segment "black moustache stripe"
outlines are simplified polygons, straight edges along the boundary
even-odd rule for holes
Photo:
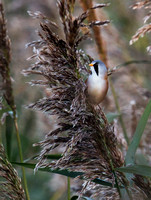
[[[94,67],[95,71],[98,76],[99,73],[98,68],[98,64],[96,63],[95,62]]]

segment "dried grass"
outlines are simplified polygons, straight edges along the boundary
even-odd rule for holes
[[[0,199],[21,200],[25,200],[25,196],[24,191],[22,187],[20,178],[18,176],[17,172],[13,167],[9,161],[7,160],[3,146],[0,143],[0,180]]]
[[[108,20],[103,22],[92,22],[89,24],[84,25],[84,21],[89,15],[89,9],[78,17],[73,17],[71,11],[74,6],[73,2],[64,0],[60,0],[58,3],[59,12],[63,26],[66,41],[63,40],[51,30],[51,26],[45,23],[46,18],[36,12],[33,16],[43,20],[44,21],[40,23],[41,31],[38,33],[40,37],[39,41],[27,45],[32,46],[34,54],[31,58],[37,59],[30,69],[24,70],[24,74],[27,75],[33,74],[40,75],[46,79],[46,81],[40,80],[36,81],[32,81],[32,84],[43,84],[50,88],[52,95],[46,98],[41,99],[35,103],[29,105],[29,108],[42,111],[48,115],[57,115],[59,121],[58,128],[46,134],[44,140],[36,144],[41,147],[41,152],[38,158],[36,169],[46,167],[64,169],[68,169],[74,171],[79,171],[84,173],[84,178],[88,181],[85,186],[92,189],[97,189],[97,184],[91,186],[90,181],[96,178],[102,179],[108,181],[117,186],[125,185],[127,188],[127,182],[123,174],[114,171],[114,168],[121,167],[124,163],[123,156],[118,145],[117,137],[115,136],[113,126],[108,123],[104,114],[100,115],[100,108],[94,108],[89,102],[87,98],[87,90],[84,78],[86,74],[88,74],[87,64],[92,60],[89,56],[78,50],[78,44],[87,37],[88,33],[82,34],[81,27],[85,26],[90,27],[104,24],[108,24]],[[56,162],[51,162],[44,157],[57,147],[64,147],[63,156]],[[99,188],[100,193],[104,191],[102,198],[107,198],[109,194],[112,199],[119,199],[120,197],[115,188],[110,188],[105,191],[104,188]],[[141,190],[135,186],[130,189],[135,191],[132,195],[140,194],[144,195],[142,186]],[[105,4],[98,6],[94,6],[93,9],[106,6]]]
[[[147,23],[149,24],[146,24],[137,30],[137,31],[130,41],[130,45],[131,45],[137,41],[140,37],[144,37],[145,34],[150,33],[151,29],[151,23]],[[133,10],[134,9],[143,9],[141,8],[147,9],[151,9],[151,1],[149,0],[145,0],[147,1],[142,1],[138,2],[131,6]],[[144,18],[144,23],[145,23],[150,19],[151,15],[151,11],[149,11]],[[149,45],[147,48],[148,53],[151,54],[151,50]]]
[[[1,81],[0,86],[0,90],[4,91],[3,92],[2,95],[3,95],[8,104],[15,113],[14,97],[13,99],[12,87],[10,75],[10,71],[9,66],[11,54],[10,56],[10,40],[7,33],[6,22],[4,15],[4,10],[2,2],[0,0],[0,77]]]

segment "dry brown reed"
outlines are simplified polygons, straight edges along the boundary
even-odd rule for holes
[[[18,176],[17,172],[13,167],[9,161],[7,160],[3,146],[3,145],[0,144],[0,199],[2,200],[6,199],[15,200],[25,200],[25,196],[24,191],[22,187],[20,178]]]
[[[101,31],[99,27],[95,26],[92,29],[94,34],[94,38],[96,43],[99,56],[103,62],[104,62],[107,67],[108,67],[107,62],[106,52],[105,45],[105,41],[103,41],[101,35]],[[84,11],[85,11],[91,8],[93,4],[92,1],[93,0],[80,0],[81,7],[82,7]],[[95,13],[95,10],[91,10],[89,15],[88,17],[88,21],[97,21],[97,17]],[[105,6],[104,7],[108,6],[110,4],[101,4]]]
[[[25,75],[35,74],[44,77],[45,80],[32,81],[32,85],[44,85],[51,90],[51,95],[42,99],[30,105],[29,108],[42,111],[48,115],[58,115],[58,128],[46,134],[44,140],[35,145],[41,146],[41,152],[38,158],[39,160],[36,166],[36,171],[39,168],[46,167],[63,169],[67,169],[84,173],[83,178],[88,181],[86,185],[90,183],[90,181],[96,178],[102,179],[110,182],[118,188],[118,194],[116,188],[106,188],[107,193],[103,187],[99,190],[104,192],[102,198],[107,198],[110,193],[111,199],[120,199],[120,186],[123,185],[127,188],[127,182],[124,175],[115,171],[114,169],[123,165],[124,161],[114,132],[114,128],[109,123],[108,124],[104,114],[100,116],[100,110],[93,107],[89,102],[86,95],[87,90],[84,78],[88,72],[87,65],[92,59],[82,51],[78,49],[78,44],[88,36],[88,32],[83,35],[81,27],[85,26],[90,27],[104,24],[108,24],[108,20],[103,22],[95,22],[93,21],[88,24],[84,24],[84,20],[89,16],[90,9],[87,10],[78,17],[73,17],[72,12],[74,5],[74,1],[66,0],[60,0],[58,3],[59,12],[63,26],[65,36],[66,40],[61,39],[57,34],[52,31],[52,23],[46,23],[43,16],[37,12],[31,14],[35,18],[42,19],[40,25],[41,29],[38,33],[41,39],[33,42],[27,45],[33,48],[34,55],[30,59],[36,59],[36,62],[28,69],[23,71]],[[64,147],[64,151],[61,158],[56,162],[50,162],[45,156],[58,147]],[[94,5],[93,9],[105,7],[105,3],[95,6]],[[92,186],[93,190],[98,185],[96,184]]]
[[[9,65],[11,60],[10,45],[10,41],[9,37],[7,33],[6,21],[4,15],[4,10],[2,2],[0,1],[0,79],[1,81],[0,86],[0,90],[2,91],[1,95],[2,103],[5,104],[8,109],[12,111],[13,120],[15,128],[15,130],[18,146],[20,161],[23,162],[23,159],[22,150],[19,132],[17,120],[16,110],[16,106],[14,102],[13,90],[12,89],[12,84]],[[29,196],[28,192],[26,179],[25,172],[24,168],[22,167],[23,180],[27,199],[29,200]],[[6,191],[6,194],[10,192],[11,194],[11,191],[9,191],[9,185],[7,189],[7,182],[5,185],[6,189],[2,191]],[[3,113],[3,117],[2,118],[8,114],[9,113]],[[10,175],[11,177],[11,174],[8,174],[8,176]]]
[[[4,10],[2,2],[0,0],[0,77],[1,81],[0,85],[0,89],[2,92],[2,94],[10,107],[15,113],[16,111],[14,101],[13,93],[12,90],[12,86],[10,74],[10,70],[9,67],[11,55],[10,50],[10,41],[9,37],[7,33],[6,22],[4,15]]]
[[[145,0],[147,1],[142,1],[138,2],[131,6],[133,10],[134,9],[139,9],[143,8],[145,9],[149,9],[149,10],[145,17],[144,18],[144,23],[145,23],[150,19],[151,15],[151,10],[150,12],[151,6],[151,1],[149,0]],[[141,37],[144,37],[144,35],[151,32],[151,23],[147,23],[149,24],[146,24],[137,30],[137,31],[130,41],[130,45],[131,45],[135,42]],[[148,45],[147,50],[149,53],[150,55],[151,53],[151,46],[149,46]]]

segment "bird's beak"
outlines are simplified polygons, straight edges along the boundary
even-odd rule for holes
[[[92,67],[94,65],[92,63],[88,65]]]

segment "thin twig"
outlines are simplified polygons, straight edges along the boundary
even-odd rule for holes
[[[130,60],[132,61],[128,61],[123,63],[116,66],[111,69],[108,70],[108,76],[109,76],[113,73],[115,72],[122,67],[123,67],[133,64],[143,64],[141,63],[147,64],[151,64],[151,61],[149,60]]]

